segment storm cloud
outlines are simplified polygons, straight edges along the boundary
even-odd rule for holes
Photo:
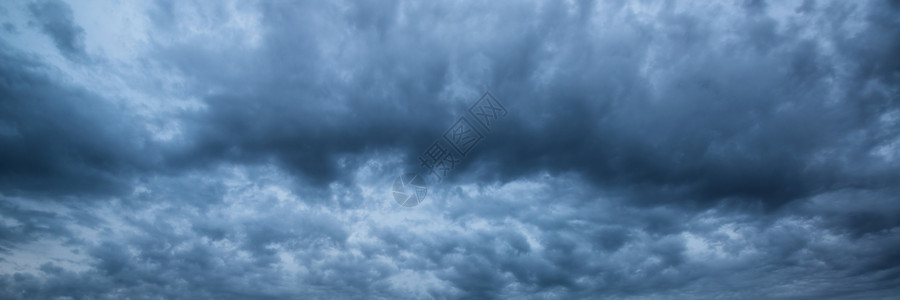
[[[0,3],[3,28],[0,40],[0,299],[488,299],[492,298],[535,299],[887,299],[900,292],[900,93],[900,4],[896,1],[659,1],[421,2],[417,1],[241,2],[148,1],[131,3],[45,0]],[[441,182],[429,182],[426,201],[412,208],[396,204],[390,188],[398,175],[421,170],[419,156],[488,91],[509,111]]]

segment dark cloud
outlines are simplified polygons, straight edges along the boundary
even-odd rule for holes
[[[74,60],[83,60],[87,58],[84,43],[84,29],[76,24],[73,15],[72,11],[68,4],[60,0],[42,0],[27,4],[29,11],[34,17],[41,30],[51,38],[54,44],[58,49],[66,58]]]
[[[6,35],[0,44],[0,296],[12,299],[133,299],[542,298],[758,299],[891,298],[900,284],[898,203],[900,126],[900,19],[896,2],[744,1],[704,5],[675,1],[658,4],[623,1],[448,3],[433,2],[227,3],[155,2],[145,7],[121,6],[122,14],[109,15],[109,24],[125,24],[116,38],[134,37],[120,45],[104,45],[110,33],[97,30],[97,60],[86,69],[85,37],[95,33],[73,10],[94,16],[92,8],[45,0],[27,4],[19,16],[39,26],[16,30],[44,32],[69,62],[39,56],[29,41]],[[426,202],[409,210],[393,205],[388,188],[397,174],[420,169],[416,158],[487,90],[506,106],[508,113],[444,182],[430,184]]]
[[[11,49],[8,44],[0,44],[0,66],[3,83],[0,90],[3,100],[0,104],[0,123],[3,129],[0,141],[4,145],[0,151],[0,176],[4,193],[34,192],[38,194],[73,195],[89,193],[105,193],[128,191],[126,175],[137,169],[144,169],[154,159],[153,154],[141,153],[150,146],[144,131],[127,117],[128,112],[96,94],[78,87],[68,86],[59,82],[52,69],[24,54]]]
[[[17,29],[15,25],[11,23],[7,22],[6,22],[4,23],[3,24],[3,29],[8,33],[17,33]]]
[[[52,237],[68,237],[72,235],[66,228],[66,224],[68,220],[61,220],[60,216],[54,213],[22,208],[13,204],[4,202],[0,208],[0,213],[9,223],[0,227],[0,251],[7,252],[13,247],[17,245],[35,241],[43,238]]]
[[[463,166],[491,164],[491,172],[507,180],[542,170],[557,172],[576,171],[596,180],[597,185],[668,187],[675,183],[685,197],[705,202],[737,197],[776,206],[830,189],[838,189],[881,176],[876,158],[866,157],[868,147],[894,137],[895,132],[846,141],[872,127],[880,115],[897,105],[854,92],[853,82],[838,86],[848,94],[836,103],[822,98],[831,93],[835,63],[859,65],[864,73],[872,55],[857,59],[855,53],[821,54],[820,46],[810,40],[792,38],[797,32],[776,33],[777,21],[761,13],[738,17],[734,28],[723,32],[739,36],[738,44],[721,46],[697,16],[663,12],[660,32],[646,32],[649,25],[637,23],[591,41],[582,20],[567,15],[560,4],[546,4],[539,13],[516,7],[538,24],[524,27],[511,18],[487,23],[498,31],[496,39],[481,41],[463,28],[441,28],[441,23],[423,21],[436,18],[465,23],[466,18],[478,20],[480,15],[446,11],[448,7],[411,7],[406,13],[414,20],[396,24],[396,8],[367,9],[360,4],[347,12],[351,30],[330,32],[343,24],[320,20],[308,27],[304,18],[284,19],[278,16],[294,9],[289,7],[265,8],[267,47],[251,54],[239,49],[199,49],[190,44],[172,46],[159,54],[182,63],[177,66],[190,77],[200,78],[203,87],[217,86],[228,92],[207,96],[208,109],[187,126],[195,138],[175,159],[177,164],[220,161],[255,162],[272,160],[322,183],[339,177],[336,155],[388,148],[408,149],[411,159],[425,148],[476,96],[447,98],[454,80],[493,86],[494,93],[514,110],[510,120],[487,141],[481,162]],[[817,155],[837,147],[849,152],[845,164],[817,162]],[[308,46],[320,40],[347,40],[345,49],[330,53]],[[678,72],[679,77],[666,76],[653,86],[639,70],[651,62],[652,72]],[[461,66],[490,69],[491,77],[469,78]],[[533,79],[547,68],[558,70],[545,86]],[[325,16],[342,16],[335,8],[319,8]],[[747,10],[764,9],[762,2],[748,2]],[[894,179],[873,184],[886,187],[899,183]],[[364,53],[354,53],[353,47],[366,47]],[[870,107],[872,101],[882,103],[879,109]],[[896,33],[880,40],[897,40]],[[230,64],[215,63],[225,56]],[[870,30],[882,33],[879,23]],[[487,65],[475,66],[480,57]],[[852,175],[845,168],[858,168]],[[866,76],[853,71],[848,76]]]

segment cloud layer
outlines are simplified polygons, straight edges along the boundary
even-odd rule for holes
[[[900,6],[894,1],[839,2],[835,1],[729,1],[720,3],[615,1],[466,2],[359,1],[275,3],[265,2],[198,3],[178,1],[70,3],[56,0],[0,4],[4,22],[0,40],[0,293],[4,299],[216,299],[501,298],[882,299],[896,294],[900,283],[900,65]],[[398,175],[419,169],[418,157],[487,90],[510,111],[443,182],[430,184],[426,201],[411,209],[392,201],[390,185]]]

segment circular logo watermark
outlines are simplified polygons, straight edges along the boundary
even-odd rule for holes
[[[413,173],[407,173],[398,177],[393,184],[393,196],[396,202],[405,207],[412,207],[417,205],[424,201],[427,191],[426,183],[423,177]]]

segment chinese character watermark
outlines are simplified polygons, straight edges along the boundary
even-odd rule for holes
[[[419,173],[407,173],[397,178],[394,183],[393,188],[394,199],[402,206],[410,207],[418,205],[424,200],[427,190],[425,177],[432,178],[431,182],[442,182],[447,175],[484,140],[486,134],[492,132],[494,122],[505,118],[509,112],[490,92],[486,92],[467,110],[468,114],[460,118],[442,134],[441,139],[436,140],[417,158],[423,171]]]

